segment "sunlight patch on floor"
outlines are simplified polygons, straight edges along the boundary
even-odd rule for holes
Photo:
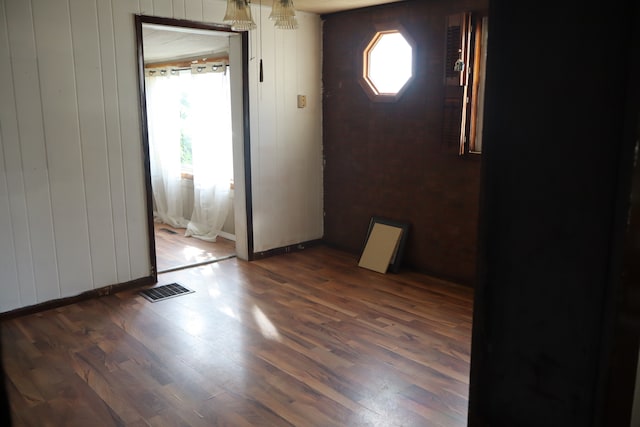
[[[187,320],[185,325],[185,329],[189,334],[193,336],[197,336],[201,334],[204,330],[204,322],[201,316],[195,314],[191,314]]]
[[[214,284],[213,286],[208,289],[208,294],[213,298],[217,298],[221,296],[222,294],[217,284]]]
[[[252,311],[255,320],[263,336],[267,339],[274,340],[280,342],[280,335],[277,329],[259,307],[254,306]]]
[[[228,306],[226,306],[221,308],[220,307],[220,311],[230,317],[235,319],[239,321],[241,320],[239,315],[234,311],[232,307]]]
[[[183,253],[186,259],[190,261],[200,262],[211,258],[213,256],[209,253],[199,248],[192,246],[188,246],[183,249]]]

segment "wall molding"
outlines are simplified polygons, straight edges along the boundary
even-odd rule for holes
[[[289,245],[264,251],[259,252],[255,252],[251,261],[267,258],[272,256],[301,251],[311,247],[316,246],[324,242],[320,239],[308,241]]]
[[[2,313],[0,313],[0,322],[11,319],[73,304],[95,298],[111,295],[123,291],[151,285],[157,283],[156,276],[147,276],[141,278],[118,284],[110,285],[96,289],[90,290],[74,296],[52,300]]]

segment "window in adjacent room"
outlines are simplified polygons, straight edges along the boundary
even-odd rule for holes
[[[182,89],[180,96],[180,152],[182,175],[188,178],[193,179],[192,173],[193,171],[192,145],[190,129],[188,123],[191,107],[188,91]]]

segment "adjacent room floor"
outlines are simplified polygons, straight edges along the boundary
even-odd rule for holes
[[[216,242],[209,242],[191,237],[185,237],[185,229],[177,229],[167,224],[158,223],[154,223],[157,264],[157,270],[160,272],[181,268],[191,265],[218,259],[226,258],[235,254],[235,242],[219,236],[217,237]]]
[[[473,290],[411,272],[384,275],[357,267],[357,257],[321,246],[249,263],[233,258],[205,266],[159,275],[160,284],[177,282],[196,292],[153,303],[141,297],[136,291],[128,291],[2,322],[9,390],[16,426],[218,426],[466,426]]]

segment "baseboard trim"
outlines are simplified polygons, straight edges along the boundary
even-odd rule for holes
[[[96,289],[90,290],[74,296],[52,300],[30,306],[19,308],[6,312],[0,313],[0,321],[7,320],[27,315],[33,314],[47,310],[61,307],[83,301],[95,298],[114,294],[126,290],[151,285],[157,282],[155,276],[149,276],[118,284],[110,285]]]
[[[267,258],[275,255],[279,255],[294,252],[301,251],[310,247],[316,246],[323,243],[321,239],[313,240],[290,245],[259,252],[255,252],[251,258],[252,261]]]
[[[426,275],[434,279],[456,285],[459,285],[470,288],[475,288],[475,279],[470,279],[458,278],[441,274],[431,270],[418,268],[412,265],[405,264],[401,264],[400,272],[406,271],[407,272],[412,272]],[[357,251],[345,246],[322,240],[322,244],[330,248],[354,255],[357,264],[362,254],[362,251]],[[390,271],[386,274],[397,274]]]
[[[228,240],[234,241],[235,243],[236,239],[236,236],[233,234],[227,232],[221,231],[218,235]]]

